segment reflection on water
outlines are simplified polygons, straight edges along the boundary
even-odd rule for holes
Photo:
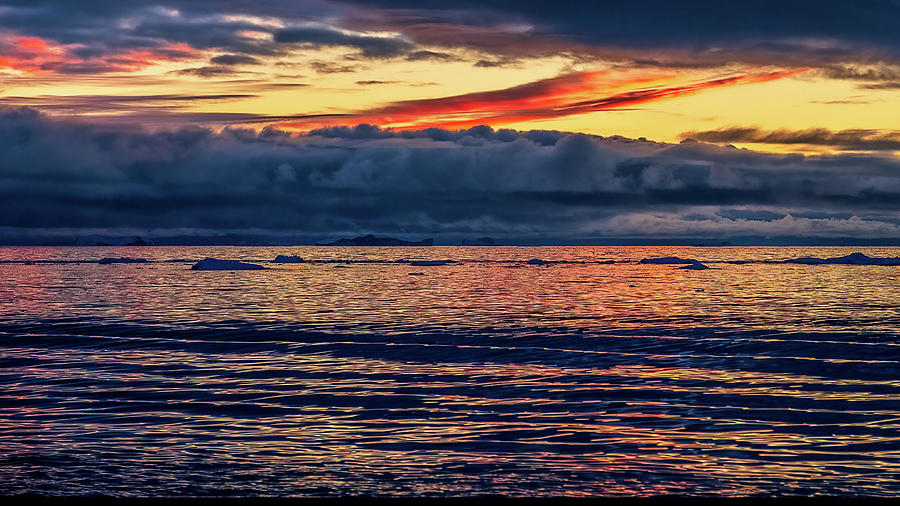
[[[511,495],[798,494],[897,495],[900,491],[900,305],[897,301],[900,267],[782,264],[773,262],[803,256],[839,256],[855,251],[844,248],[1,248],[0,262],[0,493],[147,495],[507,494]],[[189,262],[206,256],[255,261],[267,266],[265,271],[191,272]],[[639,258],[675,255],[703,260],[709,271],[686,271],[670,265],[637,265]],[[101,265],[88,261],[104,257],[141,256],[150,263]],[[302,264],[270,264],[276,254],[297,254],[310,261]],[[456,260],[444,266],[412,266],[397,260]],[[895,248],[865,248],[869,256],[899,256]],[[558,262],[543,267],[525,264],[530,257]]]

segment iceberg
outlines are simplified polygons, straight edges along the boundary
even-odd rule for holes
[[[455,262],[451,260],[421,260],[419,261],[413,261],[409,262],[409,265],[414,266],[440,266],[449,264]]]
[[[870,257],[861,253],[857,252],[845,256],[822,259],[814,257],[804,257],[788,260],[784,263],[790,263],[806,265],[866,265],[889,266],[900,266],[900,257]]]
[[[349,239],[340,239],[331,243],[317,244],[320,246],[433,246],[433,239],[429,238],[419,241],[406,241],[399,239],[388,237],[376,237],[373,235],[367,235]]]
[[[208,257],[191,266],[191,270],[261,270],[265,268],[263,266],[234,260],[224,260]]]
[[[123,263],[146,263],[149,261],[144,258],[138,258],[120,257],[116,258],[110,257],[106,257],[101,259],[96,263],[103,265]]]
[[[527,261],[526,264],[531,265],[546,265],[550,264],[550,262],[540,259],[534,258]]]
[[[271,262],[276,263],[305,263],[305,261],[302,257],[298,256],[286,255],[277,255],[275,259]]]
[[[704,270],[708,269],[708,267],[700,262],[699,261],[697,262],[685,265],[681,267],[678,268],[680,269],[695,270]]]
[[[644,258],[639,262],[642,264],[692,264],[699,263],[699,261],[694,259],[685,259],[677,257],[664,257],[660,258]]]

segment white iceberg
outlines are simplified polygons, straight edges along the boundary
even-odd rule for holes
[[[120,257],[116,258],[110,257],[106,257],[101,259],[96,263],[103,265],[123,263],[146,263],[149,261],[144,258],[138,258]]]
[[[218,271],[225,270],[261,270],[265,268],[260,265],[233,260],[224,260],[208,257],[191,266],[191,270],[214,270]]]
[[[286,255],[277,255],[275,259],[271,262],[276,263],[305,263],[305,261],[302,257],[298,256]]]

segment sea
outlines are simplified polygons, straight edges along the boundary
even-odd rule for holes
[[[12,247],[0,248],[0,494],[144,496],[810,496],[900,496],[900,266],[792,264],[783,261],[808,256],[826,258],[861,252],[874,257],[900,257],[900,248],[759,247]],[[190,266],[206,257],[253,262],[266,268],[253,271],[196,271]],[[669,256],[698,259],[708,270],[639,263],[641,259]],[[97,263],[103,257],[146,258],[142,263]],[[303,263],[275,264],[276,255],[301,255]],[[450,260],[422,266],[418,260]]]

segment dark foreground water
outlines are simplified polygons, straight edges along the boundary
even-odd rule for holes
[[[778,261],[801,256],[837,256],[860,250],[872,256],[899,256],[900,249],[883,248],[180,248],[0,248],[0,493],[151,495],[466,495],[787,495],[798,494],[899,495],[900,484],[900,267],[783,264]],[[258,261],[266,271],[191,272],[190,262],[207,256]],[[703,272],[636,263],[641,257],[696,257],[712,268]],[[268,263],[277,254],[299,254],[311,262],[289,266]],[[148,264],[96,264],[104,256],[144,257]],[[397,260],[454,259],[449,265],[418,267]],[[558,262],[543,266],[526,264],[531,257]]]

